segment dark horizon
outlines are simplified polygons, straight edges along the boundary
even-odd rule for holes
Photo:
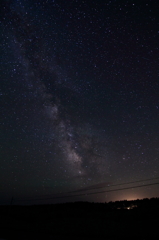
[[[81,201],[82,202],[86,201],[91,202],[91,201],[87,199],[89,195],[98,195],[106,193],[115,192],[125,191],[129,189],[130,190],[138,188],[144,188],[150,186],[159,185],[159,182],[156,182],[159,178],[155,178],[157,179],[148,179],[128,183],[118,184],[110,186],[104,186],[104,183],[89,187],[90,188],[80,189],[70,192],[58,193],[46,196],[39,196],[27,198],[16,198],[12,196],[10,200],[10,202],[6,201],[2,201],[2,204],[0,201],[0,205],[30,205],[34,204],[41,205],[41,201],[43,205],[44,204],[55,204],[62,203],[77,202]],[[137,198],[131,197],[128,199],[122,199],[119,197],[120,198],[115,200],[112,202],[119,201],[123,201],[127,200],[128,201],[132,201],[155,198],[156,197],[152,196],[148,198],[147,197],[141,198]],[[149,180],[154,181],[154,180],[156,181],[151,183],[145,184],[141,184],[142,183],[146,181],[151,181]],[[128,186],[129,184],[133,184],[133,186]],[[106,201],[102,201],[101,203],[106,203]],[[98,204],[98,201],[93,202]],[[141,183],[139,184],[141,185],[137,185],[137,183]],[[103,188],[107,188],[107,190],[105,189]],[[111,202],[112,200],[108,201]],[[119,186],[119,188],[116,187]],[[111,189],[108,188],[110,187]]]
[[[97,204],[103,205],[105,204],[111,206],[116,206],[116,207],[120,205],[124,207],[124,203],[128,203],[127,204],[126,206],[129,207],[129,205],[139,203],[140,205],[145,202],[149,203],[152,202],[159,203],[159,197],[153,197],[149,198],[135,199],[129,200],[125,199],[121,200],[110,201],[106,202],[98,202],[88,201],[76,200],[61,202],[54,202],[47,203],[47,199],[41,199],[41,201],[39,201],[39,199],[31,199],[29,204],[29,200],[18,200],[14,202],[14,198],[11,199],[9,204],[4,204],[6,203],[0,204],[0,207],[21,207],[32,207],[36,206],[40,207],[51,206],[60,206],[67,205],[65,206],[72,204],[70,205],[79,204],[94,204],[99,205]],[[42,203],[42,200],[46,200],[44,201]],[[27,203],[27,204],[25,203],[26,201]],[[128,208],[127,208],[128,210],[130,209]],[[34,200],[33,202],[31,201]],[[136,207],[138,206],[133,206]]]

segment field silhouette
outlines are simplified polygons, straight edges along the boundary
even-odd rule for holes
[[[74,239],[93,239],[91,238],[101,239],[156,239],[159,234],[159,198],[151,198],[153,199],[148,199],[129,201],[121,201],[105,203],[99,203],[79,202],[58,204],[46,205],[20,206],[0,206],[0,238],[9,239],[41,239],[39,238],[48,239],[61,239],[65,238]]]

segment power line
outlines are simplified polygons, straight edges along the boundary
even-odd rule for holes
[[[47,198],[40,198],[36,199],[30,198],[26,200],[20,199],[19,200],[17,199],[16,201],[25,201],[40,200],[61,198],[67,197],[80,196],[92,195],[93,194],[105,192],[118,191],[120,190],[120,189],[109,190],[100,192],[86,193],[73,195],[69,195],[57,196],[58,195],[65,194],[69,194],[81,192],[90,191],[94,189],[106,188],[111,187],[124,185],[140,182],[150,181],[154,180],[159,179],[159,177],[155,178],[152,178],[141,180],[130,182],[125,183],[115,184],[108,186],[103,186],[88,188],[90,187],[83,189],[77,190],[69,192],[59,193],[54,194],[55,197]],[[121,189],[121,190],[127,189],[140,187],[141,186],[136,186],[134,187],[125,188]],[[143,186],[143,187],[148,185],[140,185]]]
[[[154,183],[143,185],[134,186],[130,187],[115,189],[108,190],[97,192],[86,193],[71,195],[59,196],[48,198],[35,199],[25,200],[16,200],[19,201],[31,201],[36,200],[34,201],[41,200],[50,200],[64,198],[74,197],[85,196],[91,195],[104,193],[109,192],[118,191],[131,189],[144,187],[148,186],[159,185],[159,182],[155,182],[157,183]]]
[[[123,183],[115,184],[108,186],[104,186],[92,187],[94,186],[86,188],[72,191],[60,193],[58,193],[52,194],[56,196],[58,195],[67,194],[69,194],[81,192],[89,191],[102,188],[108,188],[108,187],[110,188],[115,186],[124,185],[135,183],[141,182],[150,181],[154,180],[159,179],[159,177],[155,178],[152,178],[141,180],[131,182]],[[30,198],[27,200],[24,201],[31,201],[33,199],[31,198]],[[16,200],[18,201],[22,201],[24,200],[18,199],[20,200]],[[70,197],[72,196],[74,195],[70,195]],[[83,194],[86,195],[86,194],[87,193]],[[48,197],[47,199],[49,199]],[[88,193],[87,194],[88,196]]]
[[[150,181],[154,180],[159,179],[159,177],[155,178],[153,178],[142,180],[135,181],[131,182],[123,183],[115,184],[108,186],[109,185],[105,186],[91,187],[86,188],[73,191],[67,193],[79,192],[82,192],[91,190],[96,189],[105,188],[117,186],[121,185],[134,184],[132,183],[143,182]]]

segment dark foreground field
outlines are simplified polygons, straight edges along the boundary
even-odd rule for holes
[[[148,199],[133,201],[126,201],[111,203],[95,203],[81,202],[51,205],[21,206],[0,206],[0,238],[9,239],[51,239],[62,239],[66,238],[73,239],[142,239],[140,240],[149,239],[159,239],[159,213],[159,199],[154,198],[152,199]]]

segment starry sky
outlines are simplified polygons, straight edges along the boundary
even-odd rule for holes
[[[96,201],[103,202],[128,199],[159,197],[159,186],[151,183],[159,182],[159,60],[159,24],[158,0],[139,1],[135,0],[91,0],[71,0],[67,1],[61,0],[2,0],[0,4],[1,29],[0,48],[1,53],[0,90],[1,131],[0,154],[0,201],[9,204],[12,197],[17,205],[22,201],[26,204],[30,203],[78,201]],[[129,189],[119,191],[107,192],[111,189],[119,189],[124,187]],[[131,189],[133,186],[142,185],[151,184],[150,186]],[[84,194],[104,191],[100,194]],[[67,197],[75,194],[79,196]]]

